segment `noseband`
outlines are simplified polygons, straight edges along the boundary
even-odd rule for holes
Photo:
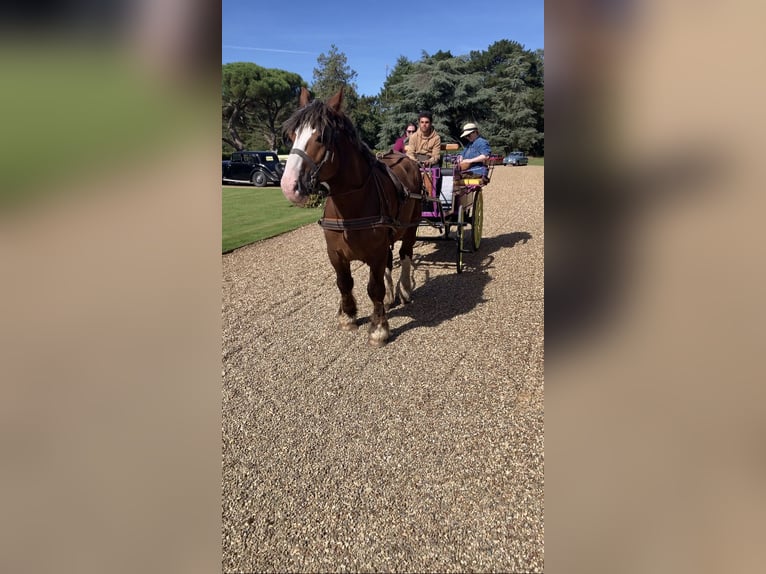
[[[309,173],[309,187],[311,192],[318,190],[318,175],[323,166],[332,155],[331,151],[326,147],[325,153],[321,161],[317,165],[309,155],[302,150],[292,147],[289,153],[298,155],[303,159],[310,164],[311,167]]]

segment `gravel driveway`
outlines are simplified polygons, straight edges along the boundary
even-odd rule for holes
[[[466,269],[459,276],[454,269],[454,242],[420,240],[415,246],[415,299],[411,305],[393,307],[389,314],[391,341],[380,350],[367,346],[367,319],[372,307],[366,294],[367,268],[355,261],[353,268],[361,328],[353,333],[338,331],[335,318],[339,297],[319,226],[313,225],[223,255],[223,572],[331,572],[356,571],[441,572],[542,572],[544,487],[543,394],[544,167],[498,167],[484,193],[484,238],[478,253],[465,255]],[[394,281],[398,280],[398,245],[395,250]]]

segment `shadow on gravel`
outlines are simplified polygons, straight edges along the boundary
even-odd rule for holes
[[[464,254],[464,271],[460,275],[455,272],[456,245],[455,241],[438,239],[434,240],[435,250],[425,255],[414,254],[417,277],[413,303],[405,306],[398,304],[389,311],[389,317],[405,316],[413,319],[406,324],[392,329],[390,341],[395,340],[399,335],[413,328],[437,326],[443,322],[473,310],[478,304],[484,301],[483,294],[485,287],[492,279],[489,271],[493,265],[495,252],[504,248],[512,248],[519,243],[525,243],[533,237],[528,232],[515,232],[494,237],[483,238],[480,248],[476,253]],[[450,268],[454,272],[444,275],[432,276],[432,270]]]

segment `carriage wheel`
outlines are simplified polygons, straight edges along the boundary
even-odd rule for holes
[[[464,208],[461,204],[458,209],[456,229],[457,240],[456,259],[456,265],[457,273],[462,273],[463,267],[464,238],[465,230],[465,212]]]
[[[449,218],[445,217],[444,208],[439,202],[438,207],[439,213],[441,218],[441,222],[443,231],[443,239],[448,239],[449,235],[450,227]]]
[[[469,242],[473,251],[478,250],[482,239],[483,213],[483,200],[481,191],[480,190],[476,192],[473,203],[471,214],[471,241]]]

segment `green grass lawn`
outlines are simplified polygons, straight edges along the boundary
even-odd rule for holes
[[[527,165],[534,166],[544,166],[544,157],[529,157],[529,164]]]
[[[322,208],[304,208],[293,206],[283,195],[280,187],[223,186],[222,201],[222,252],[225,253],[242,246],[289,231],[310,223],[316,223],[322,215]]]

